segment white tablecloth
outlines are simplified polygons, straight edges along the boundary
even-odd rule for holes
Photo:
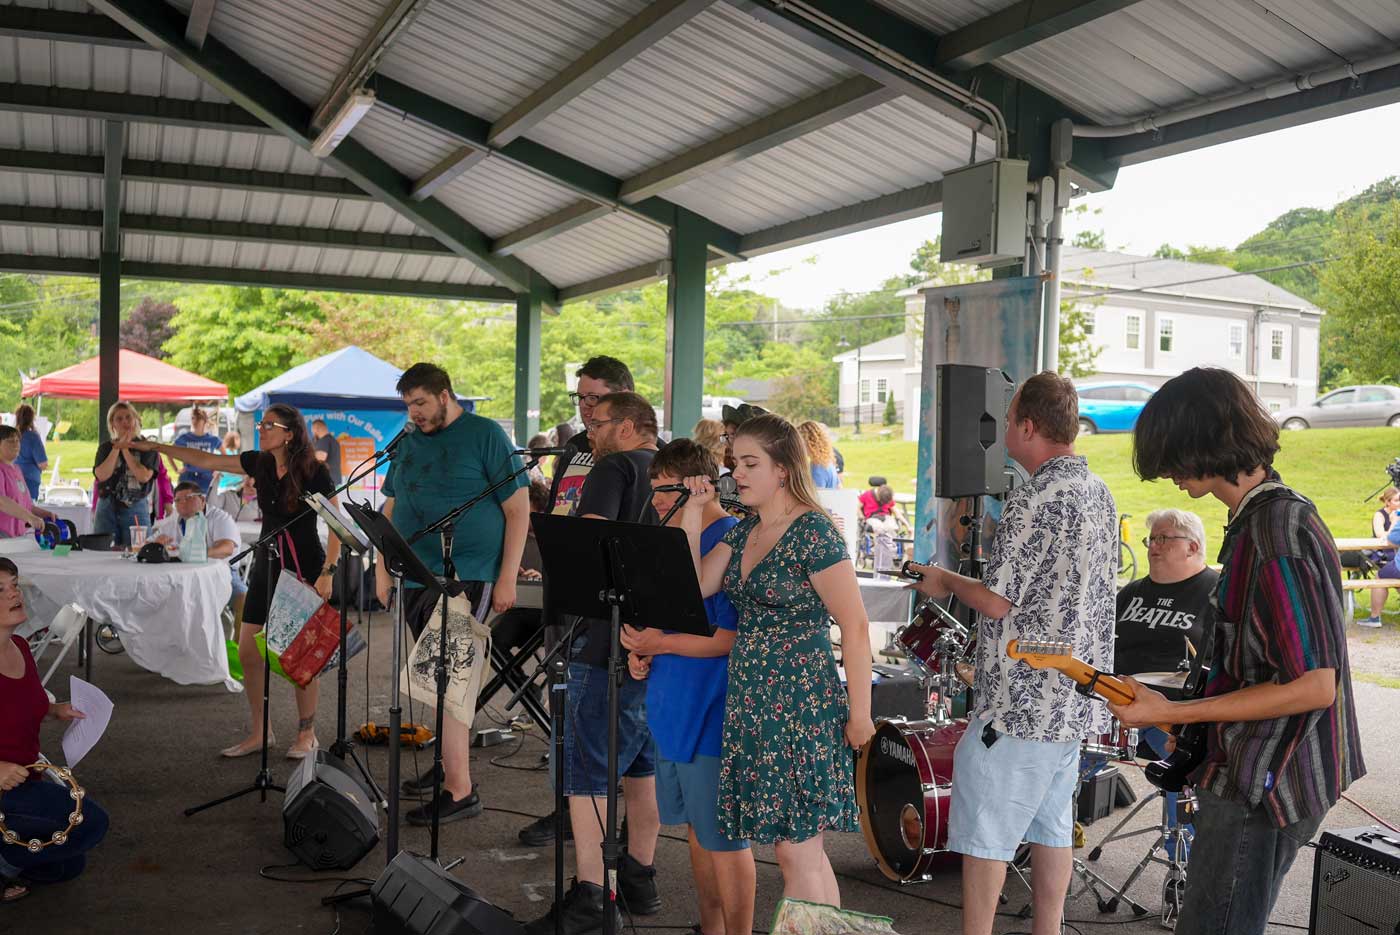
[[[45,552],[16,556],[29,613],[38,619],[49,620],[63,604],[78,604],[92,619],[112,625],[118,632],[127,655],[140,666],[181,684],[222,684],[230,691],[242,691],[241,684],[230,677],[225,639],[220,614],[232,594],[229,571],[226,562],[146,564],[124,559],[116,552],[76,552],[64,557]]]
[[[73,523],[79,536],[91,533],[93,528],[93,513],[90,507],[81,505],[52,504],[40,501],[37,506]]]

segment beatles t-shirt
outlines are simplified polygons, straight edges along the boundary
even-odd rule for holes
[[[591,441],[585,433],[578,433],[570,438],[565,447],[569,453],[557,459],[555,473],[552,483],[549,505],[549,512],[555,515],[575,516],[584,485],[594,464]]]
[[[1187,579],[1171,584],[1159,584],[1148,578],[1139,579],[1120,589],[1117,600],[1115,671],[1126,674],[1176,671],[1186,654],[1184,638],[1188,639],[1198,655],[1204,650],[1204,644],[1214,624],[1214,611],[1210,603],[1210,596],[1218,580],[1218,573],[1208,568]]]

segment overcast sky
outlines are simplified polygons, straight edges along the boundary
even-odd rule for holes
[[[1075,201],[1101,213],[1072,218],[1067,224],[1066,240],[1080,229],[1104,229],[1110,249],[1151,255],[1163,241],[1182,247],[1190,243],[1234,247],[1283,212],[1298,206],[1329,207],[1388,175],[1400,174],[1400,103],[1159,160],[1122,170],[1113,189]],[[919,243],[938,234],[942,217],[934,215],[776,253],[727,268],[732,275],[751,275],[755,288],[780,298],[788,307],[814,309],[842,290],[854,292],[874,289],[889,276],[908,271],[908,260]]]

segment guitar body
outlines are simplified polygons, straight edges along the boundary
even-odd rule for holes
[[[1149,763],[1144,769],[1144,775],[1151,784],[1165,792],[1180,793],[1193,772],[1204,762],[1207,752],[1209,724],[1196,723],[1182,726],[1177,729],[1175,749],[1169,756],[1162,760]]]

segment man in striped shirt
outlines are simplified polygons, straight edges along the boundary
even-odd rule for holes
[[[1213,600],[1218,614],[1211,673],[1203,698],[1174,703],[1134,680],[1135,702],[1113,709],[1126,726],[1209,723],[1206,760],[1191,777],[1199,798],[1196,847],[1192,848],[1177,935],[1261,935],[1297,850],[1314,836],[1326,814],[1350,783],[1364,774],[1347,657],[1339,559],[1331,536],[1312,503],[1283,484],[1271,465],[1278,448],[1278,428],[1243,382],[1227,370],[1199,367],[1168,381],[1145,407],[1134,429],[1134,468],[1144,480],[1168,478],[1195,499],[1210,494],[1228,506],[1230,516],[1220,554],[1221,574]]]

